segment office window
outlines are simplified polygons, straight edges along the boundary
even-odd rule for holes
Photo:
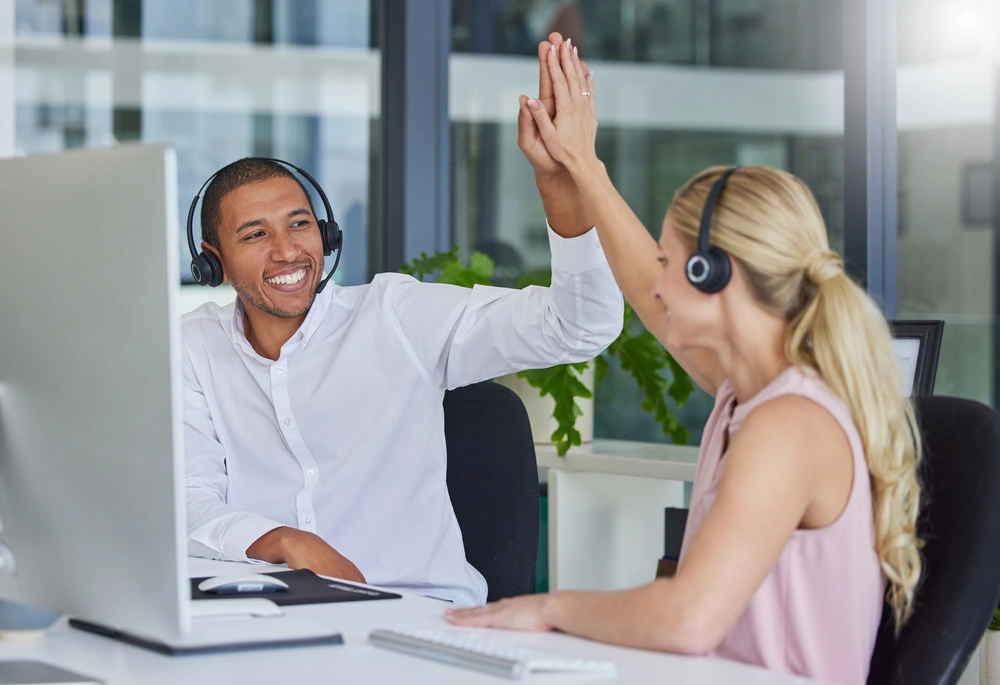
[[[547,266],[548,255],[544,216],[531,171],[516,145],[517,96],[537,94],[536,44],[554,29],[569,34],[595,72],[599,121],[598,152],[619,189],[648,229],[656,236],[673,193],[695,172],[714,164],[769,164],[799,174],[814,191],[824,214],[835,250],[843,247],[843,95],[841,2],[834,0],[651,0],[644,2],[581,0],[454,0],[451,65],[452,220],[455,245],[487,252],[509,273]],[[665,439],[651,418],[637,409],[640,401],[632,382],[614,368],[598,390],[595,428],[599,437],[660,441]],[[696,444],[713,401],[699,393],[680,412]]]
[[[373,47],[371,0],[211,0],[16,0],[8,30],[13,38],[12,111],[0,116],[0,141],[7,140],[13,149],[0,154],[33,154],[138,141],[167,143],[177,150],[179,215],[184,222],[193,195],[212,172],[239,157],[256,155],[282,158],[311,172],[327,192],[345,236],[345,253],[336,279],[344,284],[368,281],[368,226],[375,176],[376,143],[371,133],[379,118],[379,50]],[[186,244],[182,237],[182,280],[190,282]]]
[[[899,318],[944,318],[945,322],[935,393],[968,397],[997,407],[997,377],[1000,361],[997,350],[998,303],[994,297],[997,269],[995,173],[999,127],[996,100],[1000,79],[996,42],[1000,8],[994,0],[910,0],[899,3],[898,129],[899,133],[899,212],[897,272]]]

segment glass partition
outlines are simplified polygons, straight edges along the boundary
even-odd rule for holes
[[[314,175],[328,195],[345,236],[345,253],[336,278],[345,284],[368,281],[368,226],[377,153],[372,131],[379,118],[380,83],[379,50],[372,47],[371,0],[214,0],[208,3],[197,0],[16,0],[13,11],[10,79],[14,105],[7,119],[0,115],[0,140],[10,139],[13,154],[33,154],[138,141],[167,143],[177,150],[179,215],[183,221],[195,192],[213,171],[243,156],[274,156],[300,166]],[[197,297],[232,298],[234,294],[204,289]],[[186,242],[182,247],[182,279],[188,283]]]
[[[966,397],[997,406],[997,306],[994,281],[997,274],[997,223],[996,186],[998,118],[996,97],[1000,91],[1000,72],[995,27],[1000,25],[1000,6],[991,0],[909,0],[899,3],[898,129],[899,133],[899,211],[897,267],[899,319],[945,319],[935,393]]]
[[[493,256],[500,268],[514,272],[547,266],[548,260],[545,220],[530,167],[516,146],[517,95],[537,93],[536,44],[554,29],[570,36],[594,71],[599,121],[598,152],[619,189],[650,231],[656,236],[673,193],[695,172],[714,164],[766,164],[790,170],[803,178],[815,192],[826,220],[834,249],[843,249],[843,132],[842,9],[840,0],[624,0],[620,2],[545,0],[453,1],[451,96],[453,237],[464,250],[479,249]],[[650,416],[635,410],[640,400],[632,382],[615,368],[597,389],[597,436],[657,441],[666,440]],[[695,444],[711,406],[711,398],[699,393],[680,412]]]

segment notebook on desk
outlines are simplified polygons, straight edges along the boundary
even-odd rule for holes
[[[307,569],[290,571],[282,571],[265,574],[279,578],[288,584],[288,589],[278,592],[270,592],[257,595],[249,593],[223,595],[204,592],[198,589],[198,585],[207,578],[191,578],[191,600],[243,598],[251,596],[265,597],[280,606],[387,599],[399,599],[401,595],[368,587],[358,586],[348,583],[321,577]]]

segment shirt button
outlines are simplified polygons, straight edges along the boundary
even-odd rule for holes
[[[312,518],[308,516],[304,518],[304,523],[309,524],[312,522]]]
[[[283,422],[284,426],[287,427],[291,426],[292,422],[292,420],[288,418],[286,418]]]
[[[312,478],[314,475],[314,470],[312,469],[310,469],[306,471],[306,474],[307,478]]]
[[[275,373],[280,375],[284,372],[284,368],[280,366],[276,366],[274,367],[273,367]]]

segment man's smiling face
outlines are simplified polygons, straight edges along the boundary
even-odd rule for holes
[[[307,196],[298,183],[292,178],[278,176],[238,187],[221,198],[218,236],[224,273],[246,306],[251,306],[270,316],[288,319],[304,316],[312,304],[318,283],[322,275],[323,255],[321,236]]]

